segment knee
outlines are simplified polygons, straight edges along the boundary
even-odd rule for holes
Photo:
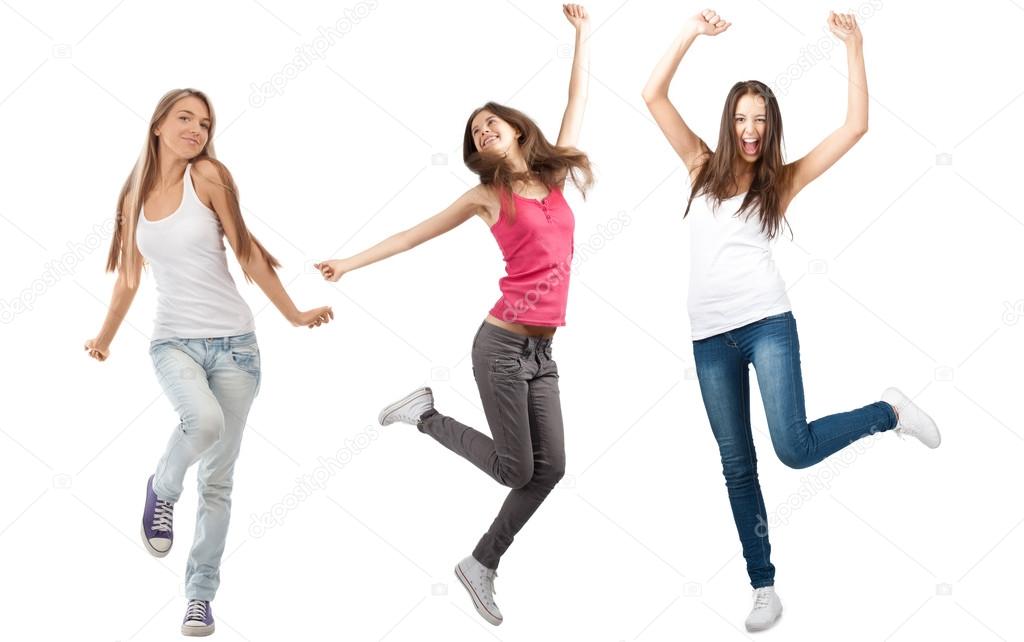
[[[198,491],[201,498],[207,503],[216,502],[220,501],[225,502],[229,501],[233,485],[233,479],[208,480],[200,478],[198,481]]]
[[[806,468],[814,462],[803,453],[794,448],[787,445],[778,445],[774,448],[780,461],[789,468],[796,469],[801,469]]]
[[[563,455],[549,460],[535,462],[534,470],[535,470],[532,481],[547,488],[552,488],[565,476],[565,459]]]
[[[504,485],[512,489],[521,489],[529,483],[534,476],[534,464],[532,460],[519,462],[514,465],[507,466],[503,466],[501,470],[501,480]]]
[[[756,463],[749,458],[736,459],[722,458],[722,468],[727,487],[731,489],[738,489],[756,482],[757,478]]]
[[[204,403],[185,413],[182,418],[182,430],[196,441],[198,450],[204,450],[216,443],[223,433],[225,424],[222,410],[214,403]]]

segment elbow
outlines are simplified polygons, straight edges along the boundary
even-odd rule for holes
[[[663,97],[660,92],[650,88],[646,87],[642,90],[641,95],[645,103],[649,105]]]
[[[396,246],[399,253],[407,252],[419,245],[422,241],[415,238],[409,230],[398,235],[396,239]]]

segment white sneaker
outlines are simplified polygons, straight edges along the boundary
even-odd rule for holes
[[[913,436],[930,448],[936,448],[940,445],[941,439],[939,431],[934,421],[908,397],[898,389],[891,387],[882,392],[882,401],[888,403],[894,407],[898,416],[898,422],[895,428],[896,434]]]
[[[496,570],[487,568],[470,555],[460,562],[455,568],[455,573],[459,580],[469,593],[477,611],[486,621],[496,626],[502,623],[503,617],[494,600],[494,580],[497,576]]]
[[[773,585],[756,589],[753,595],[754,603],[752,609],[745,622],[746,630],[750,632],[762,631],[772,627],[782,614],[782,604],[775,591]]]
[[[416,425],[423,414],[429,410],[433,409],[433,398],[431,389],[427,386],[414,391],[402,399],[393,403],[382,410],[379,415],[378,420],[381,425],[387,425],[398,422]]]

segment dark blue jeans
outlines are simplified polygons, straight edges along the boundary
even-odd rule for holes
[[[765,318],[733,330],[693,342],[694,357],[701,392],[712,430],[718,443],[727,489],[751,584],[755,588],[773,585],[775,569],[771,562],[767,515],[758,480],[750,417],[749,364],[754,365],[772,442],[779,459],[790,468],[804,468],[821,461],[859,438],[896,427],[896,414],[890,405],[880,401],[852,411],[827,416],[808,423],[806,418],[796,322],[790,311]]]

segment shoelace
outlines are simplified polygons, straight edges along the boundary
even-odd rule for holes
[[[497,576],[497,572],[492,570],[489,574],[485,569],[482,573],[482,578],[486,588],[487,588],[492,595],[496,594],[496,590],[494,586],[494,580]]]
[[[770,591],[760,590],[755,591],[754,600],[754,609],[768,608],[770,600]]]
[[[193,620],[205,622],[207,611],[207,607],[205,602],[200,600],[190,600],[186,614],[186,621]]]
[[[157,531],[172,531],[173,512],[173,504],[157,498],[153,517],[152,530]]]

